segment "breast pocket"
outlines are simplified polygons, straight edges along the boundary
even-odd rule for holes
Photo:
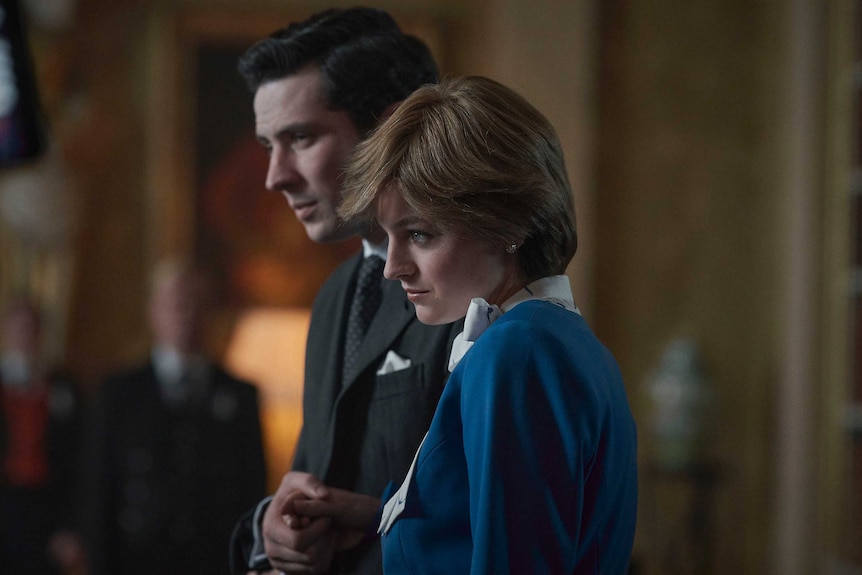
[[[392,373],[377,376],[368,411],[366,452],[369,456],[365,462],[373,461],[383,465],[389,478],[399,481],[404,477],[417,448],[429,427],[442,389],[442,383],[434,384],[427,381],[424,367],[420,364]]]

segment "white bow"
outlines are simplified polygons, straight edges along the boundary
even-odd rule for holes
[[[468,308],[464,324],[464,330],[456,336],[453,342],[448,368],[450,373],[478,338],[495,320],[501,316],[502,312],[498,306],[489,303],[482,298],[473,298]]]

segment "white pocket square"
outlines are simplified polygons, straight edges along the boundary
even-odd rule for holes
[[[406,369],[411,366],[411,360],[408,358],[403,358],[393,351],[389,350],[386,357],[380,367],[377,371],[377,375],[383,375]]]

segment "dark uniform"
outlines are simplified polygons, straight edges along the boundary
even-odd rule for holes
[[[228,539],[236,517],[265,494],[265,468],[256,389],[212,365],[200,390],[183,401],[167,401],[159,386],[152,363],[111,378],[100,388],[87,435],[83,508],[92,575],[162,575],[198,573],[226,573]]]
[[[47,557],[48,540],[54,531],[70,526],[81,423],[80,399],[77,388],[70,379],[53,373],[37,385],[24,388],[0,384],[0,573],[37,575],[57,572]]]

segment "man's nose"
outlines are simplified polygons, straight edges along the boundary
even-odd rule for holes
[[[296,168],[296,161],[295,154],[287,150],[281,151],[279,150],[272,153],[270,157],[265,185],[268,190],[280,192],[284,191],[294,185],[299,179],[299,174]]]

